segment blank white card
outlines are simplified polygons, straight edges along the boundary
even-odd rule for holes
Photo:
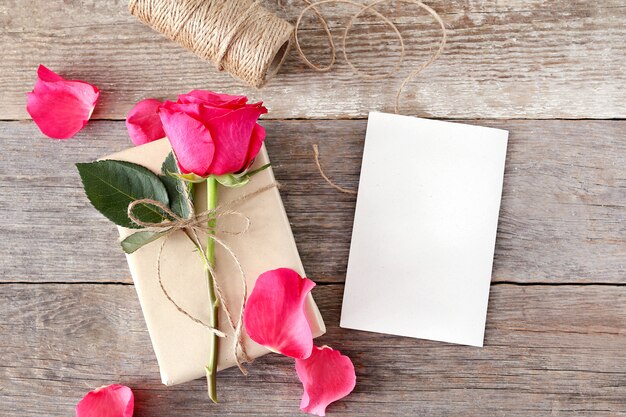
[[[381,113],[370,113],[367,129],[341,317],[340,327],[476,346],[483,346],[486,316],[507,146],[508,132],[503,130]]]

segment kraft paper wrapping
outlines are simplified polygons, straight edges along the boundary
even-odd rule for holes
[[[158,252],[163,240],[157,240],[128,255],[127,259],[159,366],[162,380],[165,385],[174,385],[205,376],[205,368],[209,355],[209,331],[182,314],[166,298],[159,286],[156,268]],[[217,234],[235,253],[245,272],[249,295],[258,276],[265,271],[282,267],[292,268],[305,277],[303,268],[279,192],[274,187],[232,208],[251,218],[247,233],[234,236],[223,231],[242,230],[242,218],[237,216],[219,217]],[[161,255],[161,275],[166,288],[174,300],[189,313],[208,323],[210,315],[205,274],[202,262],[193,245],[182,232],[176,232],[169,237]],[[216,244],[216,275],[223,288],[231,310],[237,316],[241,308],[241,295],[242,287],[237,267],[223,248]],[[157,173],[171,149],[168,140],[164,139],[111,155],[105,158],[129,161],[142,165]],[[254,176],[248,185],[238,188],[219,187],[218,206],[275,181],[271,167]],[[228,337],[219,339],[218,370],[234,366],[232,330],[222,309],[219,310],[219,329],[226,332]],[[306,303],[306,313],[315,338],[325,333],[325,325],[310,293]],[[250,356],[254,358],[264,355],[270,351],[250,340],[246,335],[244,343]],[[204,186],[199,186],[196,213],[206,209]],[[270,162],[264,146],[251,169],[256,168]],[[122,239],[136,231],[119,227]]]

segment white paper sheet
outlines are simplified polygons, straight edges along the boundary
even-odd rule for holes
[[[508,132],[503,130],[381,113],[370,113],[368,122],[341,318],[341,327],[476,346],[483,346],[484,333],[507,144]]]

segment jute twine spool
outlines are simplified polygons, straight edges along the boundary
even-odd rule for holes
[[[129,0],[129,11],[147,25],[193,52],[200,57],[213,63],[219,71],[225,71],[254,87],[260,88],[278,71],[288,52],[294,29],[292,25],[260,5],[258,0]]]

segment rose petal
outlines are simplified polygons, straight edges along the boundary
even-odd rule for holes
[[[213,118],[220,117],[232,112],[234,110],[227,108],[210,107],[203,104],[193,103],[171,103],[168,107],[172,110],[182,112],[187,114],[193,117],[199,121],[204,123],[204,122]]]
[[[38,78],[43,81],[48,82],[66,81],[63,78],[46,67],[42,65],[41,64],[38,68]]]
[[[206,104],[213,107],[226,107],[231,109],[235,109],[241,107],[247,103],[247,96],[236,96],[225,94],[220,94],[205,90],[194,90],[186,94],[180,95],[177,102],[185,104],[191,103],[200,104]]]
[[[182,173],[193,173],[203,177],[208,175],[207,169],[211,164],[215,151],[215,145],[210,132],[203,123],[185,113],[174,110],[173,103],[167,101],[159,108],[159,115],[163,124],[164,130],[172,146]],[[188,139],[193,137],[193,141]]]
[[[259,102],[251,104],[246,104],[246,107],[249,107],[258,109],[260,112],[260,114],[266,114],[268,113],[268,109],[267,108],[263,106],[263,102]]]
[[[114,384],[98,388],[88,393],[83,398],[76,406],[76,417],[132,417],[134,409],[134,396],[131,389],[122,385]]]
[[[264,140],[266,136],[266,132],[264,128],[258,124],[256,124],[252,132],[250,144],[248,151],[247,158],[247,165],[243,169],[247,169],[253,162],[261,148]]]
[[[49,137],[59,139],[66,139],[72,137],[85,126],[92,113],[99,96],[98,88],[88,83],[82,81],[66,80],[40,64],[38,71],[38,78],[32,92],[28,93],[27,110],[42,133]]]
[[[205,124],[211,132],[217,151],[210,167],[210,173],[217,175],[238,172],[244,169],[249,161],[247,158],[251,146],[252,136],[256,123],[263,111],[260,107],[247,106],[232,111],[220,117],[204,120]]]
[[[244,315],[244,323],[246,331],[251,339],[275,352],[295,358],[305,358],[310,355],[313,345],[313,340],[310,326],[305,315],[304,306],[307,295],[315,285],[313,281],[299,276],[297,272],[286,268],[267,271],[260,275],[246,304]]]
[[[158,109],[162,104],[158,99],[150,98],[138,102],[129,112],[126,119],[126,126],[131,140],[136,146],[151,142],[165,137],[162,123],[158,113]]]
[[[319,347],[315,346],[307,359],[296,359],[296,371],[304,389],[300,407],[303,411],[320,416],[325,416],[326,407],[331,403],[340,399],[351,393],[356,384],[355,370],[350,358],[327,346]]]

